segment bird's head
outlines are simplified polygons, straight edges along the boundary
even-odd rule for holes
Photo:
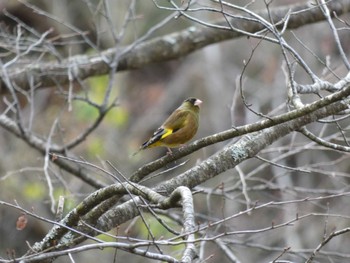
[[[202,103],[202,101],[196,98],[191,97],[191,98],[186,99],[184,102],[185,106],[186,104],[190,107],[194,107],[192,106],[199,107]]]

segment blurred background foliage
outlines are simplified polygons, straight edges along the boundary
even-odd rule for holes
[[[109,160],[126,177],[144,164],[165,154],[166,149],[152,149],[142,152],[134,158],[129,157],[164,119],[172,111],[188,96],[199,97],[203,102],[199,132],[195,139],[222,131],[231,127],[251,123],[261,118],[244,106],[237,87],[237,79],[251,53],[255,52],[244,74],[244,95],[251,108],[264,114],[286,112],[286,90],[284,77],[280,68],[283,60],[279,46],[249,38],[243,37],[210,46],[183,58],[131,71],[117,73],[112,84],[109,76],[93,77],[81,83],[75,83],[73,89],[75,95],[91,99],[94,103],[102,103],[108,85],[114,85],[110,99],[117,98],[117,107],[111,110],[95,132],[73,150],[74,156],[110,170],[105,160]],[[1,42],[5,45],[13,45],[18,27],[17,21],[10,17],[17,18],[35,32],[23,28],[24,40],[32,41],[49,29],[53,29],[49,35],[57,52],[52,52],[45,46],[27,56],[28,61],[58,60],[79,54],[87,54],[115,46],[120,47],[131,44],[170,13],[158,9],[149,1],[135,1],[134,20],[125,25],[125,16],[130,4],[130,0],[107,1],[109,14],[104,14],[102,1],[63,0],[57,1],[40,0],[23,2],[14,0],[0,0]],[[292,134],[275,143],[261,153],[264,158],[278,161],[287,166],[300,168],[300,170],[290,170],[268,165],[257,158],[239,165],[251,189],[249,193],[251,200],[257,200],[261,203],[276,200],[300,199],[319,194],[315,189],[324,189],[325,193],[335,193],[341,189],[348,189],[349,166],[348,155],[323,150],[313,144],[305,145],[306,140],[300,135]],[[44,162],[42,155],[8,132],[0,128],[0,178],[1,186],[0,199],[9,202],[17,201],[19,205],[44,217],[55,218],[50,209],[47,183],[43,169]],[[55,120],[58,119],[59,127],[52,138],[56,144],[67,143],[89,126],[97,116],[97,110],[83,100],[68,101],[63,94],[71,87],[59,86],[55,88],[37,89],[31,103],[23,97],[21,101],[26,123],[40,136],[47,137]],[[299,213],[338,213],[344,215],[344,223],[329,217],[328,228],[339,228],[339,224],[347,225],[349,212],[344,210],[345,197],[332,202],[320,201],[267,207],[225,222],[220,228],[227,231],[260,228],[279,223]],[[197,219],[199,224],[246,210],[246,201],[241,191],[237,170],[229,171],[202,185],[201,192],[195,196],[195,209],[198,214],[206,215]],[[329,61],[333,69],[340,63],[331,32],[324,22],[306,26],[285,34],[288,41],[320,76],[325,76],[324,67],[298,40],[299,39],[319,57]],[[291,244],[295,247],[315,247],[323,235],[324,218],[315,215],[292,227],[255,235],[245,234],[235,236],[231,242],[258,243],[280,247]],[[23,254],[28,248],[25,242],[32,244],[42,238],[52,226],[30,217],[28,225],[22,232],[15,229],[16,219],[22,214],[18,211],[0,205],[0,236],[9,238],[0,238],[0,256],[5,257],[13,249],[17,256]],[[56,167],[52,166],[50,176],[54,185],[54,197],[66,196],[66,212],[95,189]],[[183,172],[220,149],[228,142],[222,142],[205,148],[185,158],[187,162],[176,169],[145,182],[148,186]],[[233,250],[247,262],[262,262],[273,259],[278,253],[274,254],[261,248],[261,253],[249,253],[249,249],[234,245]],[[143,223],[138,219],[115,229],[120,236],[128,229],[127,235],[137,238],[148,238],[148,233]],[[113,258],[115,252],[112,248],[75,255],[81,263],[104,259],[106,263]],[[155,33],[152,37],[178,31],[194,24],[181,17],[171,21]],[[228,262],[223,253],[219,253],[215,246],[207,245],[206,256],[215,255],[207,262]],[[168,237],[169,233],[160,227],[150,215],[147,219],[154,235]],[[130,254],[118,251],[121,261],[129,257],[128,262],[146,262],[144,258],[136,257],[130,258]],[[91,173],[107,183],[113,183],[113,179],[91,168]],[[219,19],[218,15],[197,12],[198,17],[208,20]],[[297,82],[310,83],[305,73],[298,69]],[[305,1],[272,1],[271,7]],[[6,52],[7,48],[2,48],[1,58],[4,62],[14,57]],[[339,253],[347,253],[348,245],[331,243],[333,247],[339,246]],[[256,1],[250,8],[256,10],[265,8],[263,1]],[[0,109],[5,110],[7,94],[2,94]],[[350,43],[349,34],[340,32],[343,43]],[[35,13],[28,4],[44,10],[46,14]],[[112,35],[126,31],[116,44]],[[315,168],[311,174],[301,172],[302,167]],[[334,127],[323,127],[324,134],[332,134]],[[83,37],[66,25],[71,25],[85,33]],[[321,124],[313,124],[310,129],[320,130]],[[286,191],[272,190],[277,185]],[[308,96],[304,100],[311,101],[316,97]],[[173,252],[176,257],[177,246],[173,246]],[[251,1],[239,1],[242,6]],[[350,44],[343,47],[349,52]],[[56,262],[66,262],[64,257]]]

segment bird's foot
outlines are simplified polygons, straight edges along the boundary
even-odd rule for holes
[[[173,153],[169,147],[167,147],[168,150],[166,154],[168,155],[172,155],[172,153]]]
[[[181,144],[179,148],[179,149],[183,149],[187,147],[187,145],[185,144]]]

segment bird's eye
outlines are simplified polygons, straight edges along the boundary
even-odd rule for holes
[[[194,104],[196,99],[193,98],[186,100],[192,104]]]

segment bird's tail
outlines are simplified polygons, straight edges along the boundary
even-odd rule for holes
[[[142,149],[143,151],[143,149],[141,146],[137,151],[131,154],[132,157],[136,156]]]
[[[150,144],[153,143],[151,140],[147,140],[149,141],[146,141],[140,146],[138,150],[131,155],[131,156],[135,156],[136,155],[141,151],[149,147]]]

